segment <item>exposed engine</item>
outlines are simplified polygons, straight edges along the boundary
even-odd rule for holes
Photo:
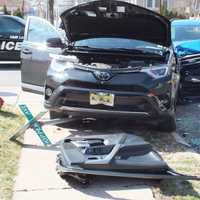
[[[119,69],[135,69],[148,68],[154,65],[159,66],[157,65],[165,63],[161,60],[149,59],[142,59],[126,57],[118,56],[118,57],[111,55],[98,56],[94,56],[88,55],[83,57],[82,55],[75,56],[73,55],[68,55],[70,56],[65,56],[67,60],[69,59],[70,61],[73,57],[73,61],[74,59],[76,64],[77,63],[81,65],[89,68],[106,69],[118,70]]]
[[[93,67],[100,69],[114,69],[129,68],[142,68],[146,66],[148,66],[148,64],[143,61],[132,60],[127,62],[112,63],[108,64],[102,63],[96,63],[96,62],[89,64]]]

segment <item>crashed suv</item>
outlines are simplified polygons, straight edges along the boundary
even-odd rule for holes
[[[179,103],[183,103],[188,101],[186,100],[199,99],[200,95],[200,69],[199,65],[200,49],[200,22],[199,20],[191,19],[183,19],[181,20],[174,20],[171,25],[172,25],[172,40],[177,59],[179,60],[180,64],[180,71],[181,77],[179,87]]]
[[[77,116],[100,118],[108,117],[113,118],[126,117],[139,120],[151,120],[163,131],[172,131],[176,128],[175,115],[175,110],[177,98],[177,90],[179,82],[179,69],[171,47],[171,37],[170,22],[162,16],[149,10],[128,3],[117,1],[95,1],[74,7],[64,12],[61,17],[68,41],[68,45],[64,49],[62,55],[52,56],[54,57],[48,70],[45,88],[45,106],[50,112],[52,118],[70,115]]]

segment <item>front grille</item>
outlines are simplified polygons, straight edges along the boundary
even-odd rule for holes
[[[198,54],[196,54],[196,55],[183,57],[180,61],[182,66],[190,65],[195,64],[200,64],[200,55]]]
[[[197,64],[191,64],[183,67],[181,71],[182,81],[182,93],[187,96],[199,96],[200,94],[200,83],[196,82],[197,83],[193,82],[187,80],[193,78],[197,78],[197,80],[200,76],[200,63],[195,63]]]
[[[200,96],[200,83],[185,82],[183,85],[183,86],[182,90],[185,95]]]
[[[181,75],[183,78],[189,76],[200,76],[200,62],[199,64],[195,64],[184,66],[182,66]]]
[[[93,89],[110,90],[116,91],[133,92],[142,92],[146,93],[149,91],[143,87],[135,85],[121,85],[119,82],[119,85],[110,85],[105,83],[103,84],[98,83],[94,83],[83,81],[85,82],[78,81],[74,81],[68,80],[63,84],[64,86],[77,87],[87,89]]]

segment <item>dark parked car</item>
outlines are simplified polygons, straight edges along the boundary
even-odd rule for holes
[[[180,88],[180,92],[179,97],[182,102],[185,98],[198,97],[200,96],[200,20],[176,20],[172,22],[172,37],[174,48],[181,66],[181,75]]]
[[[0,65],[11,65],[9,64],[13,65],[20,64],[20,54],[21,46],[23,39],[25,25],[25,21],[22,19],[18,17],[6,15],[0,15]]]
[[[128,118],[144,120],[152,120],[157,124],[159,128],[165,131],[173,131],[176,127],[174,111],[175,111],[179,81],[179,67],[176,62],[171,46],[171,24],[167,19],[160,15],[147,9],[124,2],[116,1],[95,1],[74,7],[68,10],[61,15],[62,22],[67,36],[68,44],[62,44],[61,39],[56,36],[56,31],[48,37],[46,33],[45,43],[48,49],[56,49],[53,47],[59,47],[63,55],[54,55],[47,73],[45,88],[45,107],[49,109],[52,118],[70,115],[75,116],[106,118],[104,117],[115,118],[128,117]],[[31,48],[28,40],[38,33],[31,28],[27,32],[30,37],[25,36],[25,42],[22,48],[22,72],[23,88],[27,90],[36,91],[42,91],[45,74],[44,72],[48,67],[47,63],[44,58],[44,48],[40,48],[40,53],[37,54],[33,61],[33,56],[38,50]],[[32,54],[32,60],[25,58],[25,50]],[[29,24],[29,28],[34,24],[38,24],[37,20]],[[35,26],[35,30],[39,27],[44,30],[44,26]],[[45,35],[45,31],[40,32]]]

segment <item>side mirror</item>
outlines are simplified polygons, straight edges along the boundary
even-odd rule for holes
[[[59,38],[49,38],[47,41],[47,45],[48,47],[59,48],[63,48],[64,46],[64,45],[61,39]]]

